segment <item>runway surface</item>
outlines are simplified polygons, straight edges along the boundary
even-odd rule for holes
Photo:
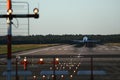
[[[120,54],[120,47],[116,46],[109,46],[99,45],[95,47],[91,48],[85,47],[81,47],[77,48],[73,46],[75,45],[58,45],[60,46],[49,47],[47,48],[37,49],[26,51],[20,52],[16,54],[23,55],[69,55],[69,54],[73,55],[71,54],[76,55],[84,55],[99,54]]]

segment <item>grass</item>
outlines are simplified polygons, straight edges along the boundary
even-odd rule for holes
[[[108,46],[119,46],[120,48],[120,43],[108,43],[104,45]]]
[[[56,44],[20,44],[18,45],[12,45],[12,53],[21,51],[33,49],[38,48],[42,48],[58,45]],[[0,45],[0,54],[6,54],[7,52],[7,45]]]

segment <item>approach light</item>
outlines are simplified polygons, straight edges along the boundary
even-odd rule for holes
[[[39,18],[39,16],[38,12],[39,12],[38,8],[34,8],[33,13],[34,11],[34,18]]]
[[[78,67],[75,68],[78,69]]]
[[[77,71],[74,70],[73,72],[75,73]]]
[[[59,58],[56,58],[56,61],[59,61]]]
[[[44,64],[44,62],[43,58],[40,58],[38,62],[38,64]]]
[[[54,78],[54,75],[52,75],[52,78]]]
[[[65,69],[65,67],[62,68]]]
[[[9,15],[13,13],[13,10],[12,9],[8,9],[7,12],[8,16]]]
[[[72,76],[74,75],[70,75],[70,78],[74,77]]]
[[[39,11],[38,8],[34,8],[33,12],[35,13],[33,14],[38,14]]]
[[[52,67],[50,67],[50,70],[52,70]]]
[[[43,61],[43,58],[40,58],[40,61]]]
[[[55,58],[55,64],[60,64],[59,63],[59,58]],[[56,65],[56,66],[57,66],[58,65]]]
[[[35,76],[33,76],[33,79],[36,80],[37,77]]]
[[[64,76],[65,75],[61,75],[62,79]]]
[[[47,76],[44,75],[41,77],[45,78]]]
[[[58,70],[58,67],[55,68]]]
[[[25,56],[24,59],[25,63],[27,60],[27,58]]]
[[[27,70],[27,66],[28,62],[26,57],[24,57],[24,61],[23,59],[22,63],[24,66],[24,70]]]

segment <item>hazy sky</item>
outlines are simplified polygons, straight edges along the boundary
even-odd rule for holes
[[[29,2],[31,12],[34,7],[39,7],[40,18],[36,20],[30,19],[30,34],[120,34],[120,0],[22,0]],[[13,1],[17,1],[19,0],[15,0]]]

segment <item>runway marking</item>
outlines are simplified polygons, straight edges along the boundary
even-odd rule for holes
[[[102,50],[102,48],[97,48],[94,50]]]
[[[35,50],[37,51],[26,52],[18,55],[23,55],[35,53],[43,50]]]
[[[103,50],[107,51],[112,50],[110,51],[120,50],[120,47],[116,46],[111,47],[105,46],[101,46],[91,49],[94,50]]]
[[[110,50],[107,48],[103,49],[106,50]]]
[[[62,49],[65,50],[69,50],[67,49]]]
[[[50,50],[54,50],[56,49],[52,49]]]
[[[58,48],[58,50],[63,50],[60,48]]]
[[[53,49],[41,49],[45,51],[51,50],[52,51],[59,50],[57,51],[64,50],[66,51],[67,50],[75,50],[73,48],[67,49],[69,48],[64,48],[66,49],[62,48],[64,49],[60,48],[56,49],[52,48]]]
[[[45,51],[50,50],[48,49],[41,49]]]
[[[106,50],[104,51],[112,50],[112,51],[116,50],[120,50],[120,47],[118,47],[116,46],[111,48],[106,46],[101,46],[91,49],[94,50]],[[64,51],[71,50],[75,50],[75,49],[66,47],[61,47],[63,48],[51,48],[43,49],[41,50],[46,50],[46,51],[50,50],[53,51],[58,50],[59,51],[63,50]],[[77,49],[78,50],[82,52],[88,50],[85,48],[81,48]]]
[[[109,50],[116,50],[118,49],[112,48]]]
[[[120,47],[116,46],[111,47],[107,46],[99,46],[92,48],[83,47],[79,48],[75,48],[71,46],[64,46],[60,47],[50,47],[46,48],[38,49],[32,51],[32,50],[28,52],[26,51],[19,55],[23,55],[35,53],[36,54],[41,53],[41,51],[44,52],[44,50],[46,54],[46,52],[50,52],[59,51],[57,52],[61,51],[59,52],[63,51],[67,52],[65,51],[71,51],[69,52],[74,51],[75,53],[75,50],[78,54],[78,52],[82,53],[86,52],[84,53],[89,52],[92,50],[95,51],[115,51],[116,49],[116,51],[120,50]]]

